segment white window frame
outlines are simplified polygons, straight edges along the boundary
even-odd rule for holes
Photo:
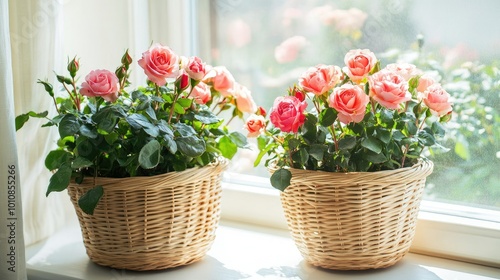
[[[500,212],[435,202],[424,200],[421,205],[421,210],[419,214],[415,238],[411,247],[412,252],[492,266],[500,268]],[[222,219],[241,222],[279,229],[287,229],[286,221],[284,216],[279,197],[279,191],[271,188],[267,178],[229,173],[223,184],[222,205]],[[168,18],[174,20],[178,30],[168,29],[164,37],[168,42],[181,44],[179,51],[191,55],[197,55],[204,58],[210,56],[210,35],[210,15],[210,8],[209,1],[180,0],[158,1],[149,0],[150,28],[153,33],[158,31],[153,23],[155,19]],[[160,26],[173,26],[163,21]]]

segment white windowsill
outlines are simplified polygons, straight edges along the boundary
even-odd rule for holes
[[[152,280],[156,279],[195,280],[263,279],[312,279],[316,280],[329,279],[374,279],[437,280],[441,279],[472,280],[491,280],[500,278],[500,269],[410,253],[397,264],[387,269],[355,272],[330,271],[316,268],[305,263],[286,231],[276,230],[237,223],[222,221],[217,231],[217,236],[211,249],[203,260],[187,266],[155,272],[137,272],[112,269],[93,264],[86,255],[78,225],[74,224],[60,231],[48,239],[27,248],[27,261],[28,279],[35,280],[103,279]]]

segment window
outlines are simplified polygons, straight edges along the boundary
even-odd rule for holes
[[[212,65],[226,65],[236,78],[250,88],[258,104],[269,110],[275,97],[284,93],[288,87],[293,85],[302,71],[319,63],[343,65],[343,56],[349,50],[355,48],[370,48],[382,62],[398,60],[415,64],[440,80],[454,99],[454,116],[447,126],[447,137],[441,149],[435,148],[425,154],[435,162],[434,172],[428,179],[422,209],[428,213],[441,214],[462,219],[455,230],[474,225],[474,229],[484,226],[490,228],[489,237],[498,235],[500,202],[500,172],[500,94],[500,59],[496,50],[500,43],[500,30],[493,29],[494,11],[500,9],[500,3],[493,1],[485,1],[478,5],[463,1],[459,3],[450,0],[437,3],[432,1],[308,1],[263,0],[248,1],[214,0],[210,2],[211,21],[210,32]],[[261,177],[268,177],[265,167],[254,168],[251,158],[255,158],[256,152],[246,151],[232,171],[258,177],[232,176],[232,183],[250,182],[250,185],[269,186]],[[251,196],[271,194],[264,190],[251,189]],[[265,217],[258,221],[272,225],[274,218]],[[427,226],[442,225],[428,221],[420,224]],[[228,193],[236,194],[239,187],[229,188]],[[431,246],[421,245],[422,250],[432,250]],[[455,253],[443,251],[444,256]],[[472,14],[475,20],[467,20]],[[490,224],[477,224],[483,221]]]

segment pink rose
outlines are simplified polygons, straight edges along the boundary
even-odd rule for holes
[[[234,90],[234,96],[236,100],[236,105],[237,107],[241,112],[254,113],[257,111],[257,106],[253,99],[253,98],[249,89],[244,86],[237,83],[235,83]]]
[[[213,89],[219,92],[224,96],[230,96],[232,91],[235,84],[235,80],[231,73],[223,66],[218,66],[212,68],[207,74],[204,79],[204,82],[210,85],[212,85]]]
[[[321,95],[333,88],[340,80],[342,76],[341,69],[337,66],[320,64],[315,67],[309,68],[299,79],[299,84],[305,91],[313,93],[316,95]]]
[[[350,50],[345,56],[344,61],[346,65],[344,71],[350,78],[354,83],[360,83],[369,73],[373,69],[377,62],[377,60],[373,52],[367,49],[356,49],[354,50]]]
[[[277,62],[281,64],[281,63],[285,63],[293,61],[297,58],[299,52],[303,47],[307,45],[307,41],[305,37],[301,36],[295,36],[289,38],[284,41],[278,46],[275,49],[274,55]]]
[[[191,79],[198,81],[202,80],[205,76],[207,71],[207,68],[205,64],[199,57],[193,56],[187,61],[187,65],[185,66],[185,70]]]
[[[280,96],[275,99],[270,116],[270,120],[273,125],[278,128],[284,132],[292,132],[297,133],[299,128],[305,121],[305,116],[304,111],[307,106],[307,102],[300,102],[300,100],[293,96]]]
[[[194,101],[199,104],[205,104],[209,101],[211,100],[211,92],[210,87],[206,84],[202,82],[199,82],[193,89],[190,96],[193,97]]]
[[[452,105],[450,101],[449,102],[450,97],[449,93],[444,90],[439,84],[433,84],[424,91],[422,95],[424,104],[429,108],[432,114],[441,117],[451,112],[452,110]]]
[[[417,91],[419,92],[423,92],[431,85],[435,83],[434,79],[427,75],[424,75],[419,78],[419,82],[417,87]]]
[[[341,122],[345,124],[352,122],[358,123],[363,120],[365,113],[367,104],[369,103],[369,97],[365,93],[361,87],[357,85],[348,84],[344,84],[343,86],[335,88],[333,94],[328,98],[328,102],[329,106],[335,109],[338,113],[338,117]]]
[[[266,125],[266,121],[264,117],[262,115],[258,115],[252,114],[247,120],[245,124],[245,129],[247,129],[248,133],[247,137],[255,137],[259,136]]]
[[[85,78],[85,82],[82,83],[80,90],[80,94],[90,97],[101,97],[105,100],[109,102],[114,102],[118,98],[119,84],[118,86],[119,80],[115,73],[107,70],[92,70]]]
[[[368,78],[370,89],[370,96],[380,104],[385,107],[389,109],[398,109],[400,104],[411,99],[411,95],[408,90],[408,85],[405,79],[400,75],[394,72],[387,70],[381,70]]]
[[[386,66],[385,69],[395,72],[402,76],[406,81],[408,81],[413,77],[417,76],[421,74],[421,72],[415,65],[407,63],[391,63]]]
[[[169,47],[163,46],[159,44],[153,44],[149,50],[143,53],[142,57],[137,63],[143,68],[145,73],[150,81],[154,82],[157,86],[162,86],[166,84],[168,78],[177,78],[179,70],[179,58]]]

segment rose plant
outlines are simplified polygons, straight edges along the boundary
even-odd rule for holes
[[[64,89],[63,95],[56,94],[52,85],[46,81],[38,81],[53,100],[57,113],[54,117],[48,117],[48,111],[37,113],[32,111],[16,117],[16,128],[20,129],[30,117],[47,118],[48,122],[43,127],[57,127],[59,134],[58,147],[47,154],[45,161],[46,167],[53,172],[46,193],[65,190],[73,179],[78,184],[86,177],[113,177],[148,176],[205,166],[216,161],[221,157],[231,159],[239,148],[248,148],[247,139],[241,132],[228,130],[227,124],[232,120],[226,121],[218,116],[223,111],[232,110],[232,117],[242,118],[245,113],[256,113],[258,109],[248,89],[236,82],[230,72],[224,66],[213,67],[205,63],[198,57],[189,58],[177,55],[169,47],[154,43],[137,62],[148,78],[147,84],[130,90],[129,76],[132,59],[127,50],[121,60],[121,64],[114,72],[107,70],[92,70],[79,86],[76,76],[79,69],[79,60],[72,58],[67,67],[70,76],[57,75],[57,79]],[[79,199],[79,204],[84,212],[92,214],[104,190],[102,186],[97,185]]]
[[[424,148],[438,144],[439,137],[444,136],[445,130],[441,123],[451,119],[452,107],[450,95],[438,84],[413,65],[405,63],[393,63],[382,68],[374,53],[367,49],[350,50],[345,57],[345,66],[319,65],[310,68],[298,78],[298,84],[289,88],[286,96],[277,97],[269,114],[269,121],[263,120],[261,116],[253,116],[248,119],[246,127],[249,132],[248,136],[257,136],[260,153],[255,162],[256,167],[267,155],[266,166],[273,166],[276,170],[271,177],[271,183],[275,188],[283,190],[290,185],[291,175],[289,168],[335,172],[370,172],[395,169],[412,166],[421,158]]]

